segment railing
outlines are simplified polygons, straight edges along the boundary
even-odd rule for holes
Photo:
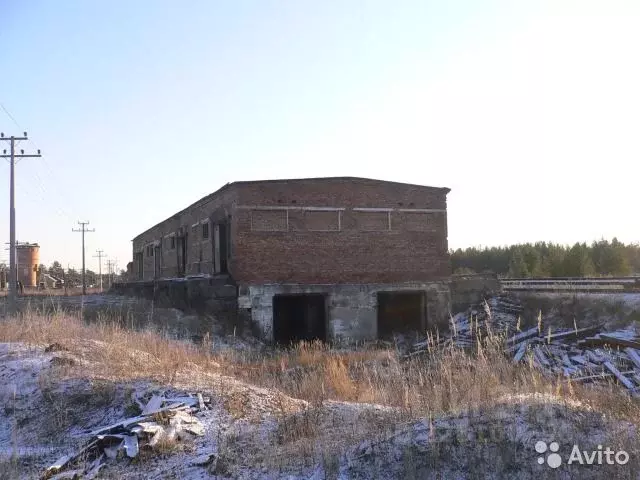
[[[504,291],[554,291],[558,292],[565,291],[596,292],[640,292],[640,277],[614,277],[610,278],[596,277],[591,278],[539,278],[535,279],[509,278],[499,280]]]

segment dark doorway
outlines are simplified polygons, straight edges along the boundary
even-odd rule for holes
[[[303,294],[299,295],[275,295],[273,301],[273,312],[274,342],[281,344],[288,344],[301,341],[326,340],[326,319],[325,296],[321,294]]]
[[[177,237],[177,277],[183,277],[186,273],[187,249],[186,232],[185,234]]]
[[[224,274],[228,273],[227,265],[228,251],[228,238],[227,231],[228,227],[226,223],[220,223],[218,233],[219,250],[220,268],[220,273]]]
[[[160,246],[155,246],[154,249],[155,249],[154,254],[154,278],[157,278],[161,276],[162,260],[162,250]]]
[[[378,337],[382,339],[387,339],[392,337],[393,333],[408,333],[420,331],[424,331],[426,327],[425,300],[425,292],[420,292],[413,291],[409,292],[378,292]]]
[[[143,266],[144,268],[143,259],[143,252],[139,252],[135,254],[136,258],[136,268],[139,281],[143,279]]]

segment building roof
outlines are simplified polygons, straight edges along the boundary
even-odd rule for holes
[[[133,241],[142,236],[155,227],[173,218],[180,216],[185,212],[201,204],[206,202],[232,187],[236,186],[269,183],[288,183],[306,181],[330,181],[345,180],[359,182],[375,182],[416,187],[442,191],[446,196],[451,190],[446,187],[435,187],[409,183],[390,181],[361,177],[340,176],[335,177],[315,177],[284,179],[258,180],[253,180],[237,181],[228,183],[212,193],[205,196],[178,212],[170,216],[164,220],[157,223],[132,239]]]

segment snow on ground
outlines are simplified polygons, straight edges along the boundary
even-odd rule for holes
[[[429,420],[425,419],[414,421],[398,427],[396,431],[381,439],[363,441],[332,462],[318,467],[311,478],[317,480],[328,478],[349,479],[395,479],[399,478],[448,479],[484,478],[491,479],[575,478],[588,479],[603,478],[603,468],[614,478],[639,478],[640,466],[637,460],[638,444],[635,428],[631,424],[608,421],[604,416],[570,408],[558,400],[529,398],[524,403],[498,404],[491,409]],[[636,459],[623,466],[591,468],[580,465],[564,465],[555,472],[545,464],[539,465],[534,447],[538,441],[559,443],[561,454],[566,460],[575,442],[584,450],[596,450],[598,444],[615,446],[621,442],[631,455],[636,454]]]
[[[232,377],[210,372],[181,372],[170,387],[179,391],[198,391],[212,398],[212,409],[197,414],[205,429],[205,435],[186,445],[109,464],[103,471],[104,478],[140,479],[165,478],[196,479],[308,479],[481,478],[601,478],[605,470],[610,478],[640,478],[640,446],[634,425],[609,419],[576,399],[562,401],[550,394],[512,395],[495,399],[495,406],[485,410],[407,421],[407,411],[381,405],[331,401],[315,404],[292,398],[274,390],[253,386]],[[3,464],[13,459],[20,478],[38,478],[44,469],[63,454],[72,453],[86,442],[84,431],[131,417],[132,395],[165,390],[169,387],[145,382],[93,381],[65,376],[69,361],[83,362],[62,349],[0,343],[0,478]],[[591,466],[563,467],[554,472],[536,462],[538,456],[533,447],[537,441],[557,441],[566,454],[577,441],[585,450],[613,442],[634,453],[624,470]],[[640,294],[589,294],[578,300],[589,305],[595,301],[610,305],[611,318],[640,311]],[[135,301],[124,297],[94,295],[86,298],[84,305],[117,308],[136,307]],[[239,337],[216,338],[215,349],[251,350],[254,344]],[[544,293],[552,308],[545,316],[563,316],[562,303],[572,300]],[[174,309],[157,309],[154,313],[182,321],[186,315]],[[68,297],[73,305],[82,302],[80,297]],[[85,348],[101,348],[98,342]]]
[[[104,478],[141,479],[161,478],[200,479],[295,479],[494,478],[544,478],[548,467],[538,464],[533,447],[538,440],[559,442],[562,452],[569,452],[573,443],[580,442],[585,449],[617,441],[636,454],[623,472],[635,479],[640,471],[640,453],[635,428],[630,424],[612,420],[576,401],[568,402],[551,395],[534,394],[496,398],[495,407],[431,419],[407,420],[406,411],[381,405],[328,401],[316,405],[288,397],[277,391],[256,387],[222,374],[198,380],[203,394],[212,398],[211,409],[196,414],[205,427],[205,435],[189,443],[161,452],[146,453],[135,459],[111,461],[102,472]],[[172,388],[143,382],[99,383],[63,377],[65,352],[53,347],[51,351],[19,344],[0,344],[0,377],[3,408],[0,412],[0,462],[15,454],[19,478],[37,478],[44,469],[63,454],[75,452],[87,440],[86,431],[133,416],[130,411],[132,395],[153,392],[173,394],[189,391],[189,378],[178,378]],[[602,471],[579,466],[555,478],[601,478]]]

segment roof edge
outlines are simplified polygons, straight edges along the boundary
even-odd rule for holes
[[[201,198],[174,214],[155,224],[131,239],[131,243],[141,237],[157,226],[182,214],[188,210],[193,208],[213,198],[229,188],[236,186],[257,184],[290,182],[301,181],[324,181],[347,180],[376,182],[407,186],[437,190],[441,191],[446,195],[452,190],[447,187],[438,187],[409,183],[393,181],[362,177],[344,176],[335,176],[333,177],[311,177],[280,179],[258,180],[242,180],[227,183],[215,191]]]

